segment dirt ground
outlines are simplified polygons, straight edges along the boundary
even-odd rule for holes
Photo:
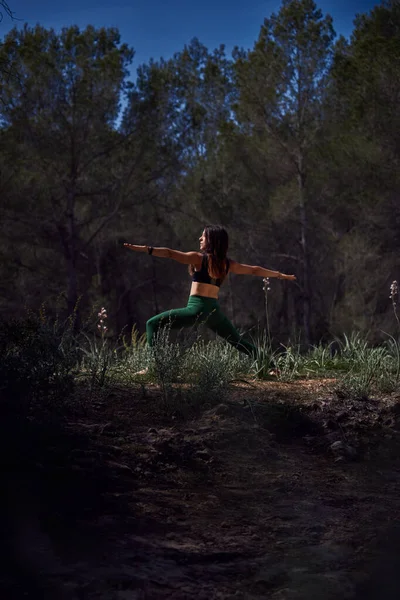
[[[82,404],[83,409],[68,420],[68,451],[58,449],[57,439],[50,443],[47,464],[35,464],[34,476],[22,477],[18,489],[9,494],[8,535],[0,580],[3,600],[26,598],[93,600],[211,600],[218,599],[275,600],[398,599],[400,595],[400,394],[353,402],[336,396],[333,380],[311,380],[288,384],[273,381],[238,383],[221,402],[205,404],[195,412],[186,409],[184,399],[174,398],[166,409],[160,390],[155,386],[113,390]]]

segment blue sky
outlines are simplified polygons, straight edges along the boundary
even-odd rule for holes
[[[211,50],[224,43],[229,54],[235,45],[246,48],[251,48],[257,37],[264,18],[270,16],[272,12],[278,12],[281,3],[277,0],[71,0],[67,3],[54,0],[7,0],[16,17],[32,26],[39,22],[46,27],[58,30],[62,27],[76,24],[82,28],[89,24],[96,26],[116,26],[120,31],[122,40],[135,49],[135,57],[131,71],[133,78],[138,65],[148,61],[152,57],[157,60],[161,57],[168,58],[180,50],[195,36]],[[381,2],[370,0],[319,0],[316,5],[326,14],[331,14],[337,34],[350,35],[353,27],[353,20],[356,13],[366,12]],[[0,25],[0,35],[3,35],[14,25],[6,15]]]

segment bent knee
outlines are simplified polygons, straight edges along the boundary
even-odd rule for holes
[[[172,320],[169,316],[163,315],[156,315],[152,317],[146,322],[146,327],[155,328],[159,327],[161,325],[165,325]]]
[[[146,322],[146,329],[152,329],[152,330],[156,329],[161,325],[162,321],[162,319],[161,319],[156,316],[151,318]]]

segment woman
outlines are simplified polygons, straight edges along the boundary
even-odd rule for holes
[[[210,329],[222,337],[239,350],[253,357],[257,357],[257,350],[255,346],[242,338],[240,334],[226,316],[222,313],[218,301],[219,289],[229,272],[236,274],[291,280],[296,280],[295,275],[287,275],[258,266],[251,266],[239,263],[227,258],[228,242],[228,235],[224,227],[207,225],[200,238],[200,252],[183,252],[165,248],[156,248],[125,243],[124,246],[138,252],[144,252],[157,257],[170,258],[180,263],[189,265],[189,271],[192,276],[192,283],[188,303],[185,308],[169,310],[153,317],[147,321],[146,328],[148,345],[153,346],[155,336],[161,325],[169,324],[174,328],[179,328],[191,326],[195,324],[205,323]]]

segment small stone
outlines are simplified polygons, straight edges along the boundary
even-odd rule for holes
[[[338,442],[339,440],[341,444],[342,443],[338,438],[340,434],[339,432],[333,432],[328,434],[323,437],[324,440],[327,444],[332,445]]]
[[[225,404],[221,403],[212,409],[208,411],[208,414],[211,415],[224,415],[228,414],[229,410],[229,407]]]
[[[357,457],[357,453],[356,449],[342,441],[337,441],[332,444],[331,443],[330,450],[337,456],[344,456],[348,458],[353,459]]]
[[[208,462],[211,458],[210,454],[206,451],[197,451],[195,455],[196,457],[206,462]]]
[[[344,452],[344,449],[345,445],[343,441],[335,441],[335,442],[331,444],[330,449],[335,453]]]

